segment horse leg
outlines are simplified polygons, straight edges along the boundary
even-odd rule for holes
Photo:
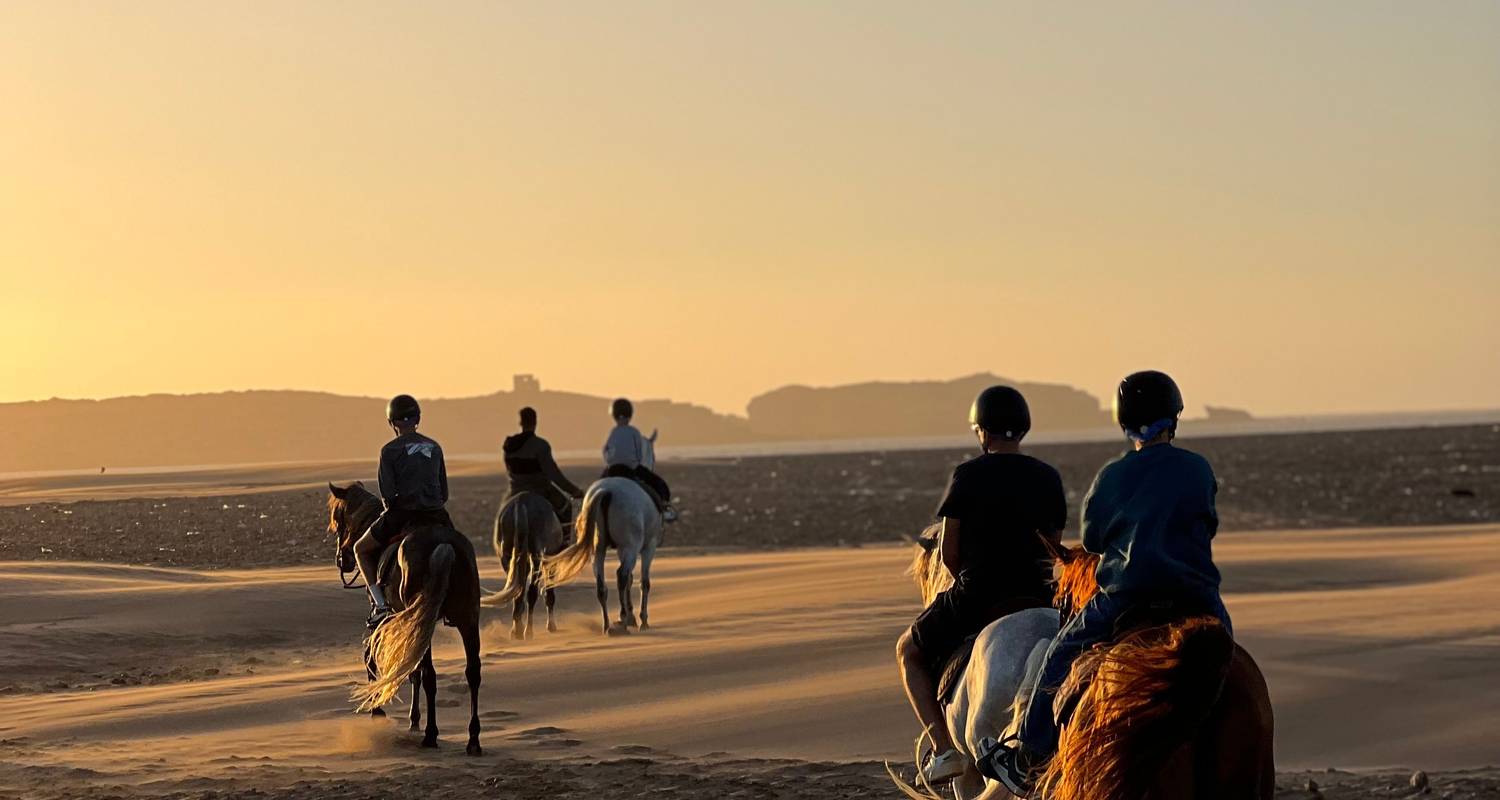
[[[602,611],[603,621],[603,632],[607,635],[611,635],[611,629],[608,616],[607,591],[604,579],[604,573],[606,549],[601,542],[596,552],[594,569],[596,581],[596,595]]]
[[[410,712],[410,723],[409,730],[414,732],[420,730],[420,699],[422,675],[423,670],[420,666],[410,674],[412,701]]]
[[[523,592],[522,596],[516,598],[513,604],[513,623],[510,636],[513,640],[518,640],[524,638],[524,628],[523,621],[526,610],[526,599]]]
[[[642,573],[641,590],[640,629],[644,631],[649,628],[648,613],[649,594],[651,589],[650,570],[654,554],[654,550],[649,549],[642,551],[641,562],[641,569]]]
[[[555,618],[556,593],[554,589],[549,587],[545,591],[545,600],[547,612],[547,628],[549,633],[557,633],[558,627]]]
[[[534,574],[532,578],[526,594],[527,610],[527,614],[525,628],[525,638],[529,639],[533,638],[533,624],[535,607],[540,593],[539,575]]]
[[[424,656],[421,670],[423,674],[423,688],[427,703],[427,723],[424,737],[422,743],[423,747],[437,747],[438,729],[436,722],[436,675],[432,660],[431,648],[429,647]]]
[[[622,550],[620,554],[620,565],[617,572],[617,580],[621,606],[621,625],[626,628],[639,627],[634,611],[631,589],[636,558],[634,553]]]
[[[465,750],[468,755],[477,756],[483,753],[479,742],[480,724],[477,710],[478,706],[478,697],[481,680],[480,646],[478,624],[474,622],[461,626],[459,630],[465,648],[466,662],[465,675],[471,698],[471,718],[469,724],[469,739]]]
[[[367,641],[364,647],[364,657],[367,673],[367,681],[372,683],[377,679],[378,675],[375,669],[370,647]],[[370,713],[372,717],[384,717],[387,715],[381,707],[373,708]]]

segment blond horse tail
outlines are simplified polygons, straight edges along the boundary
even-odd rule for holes
[[[577,541],[554,556],[544,557],[542,564],[544,587],[553,587],[565,584],[582,571],[592,560],[599,545],[598,541],[603,518],[607,517],[611,495],[607,489],[591,493],[587,498],[575,524],[578,535]]]
[[[352,698],[359,702],[358,711],[365,712],[384,705],[393,700],[401,687],[421,663],[428,649],[447,593],[456,555],[453,545],[444,543],[436,546],[431,553],[424,587],[412,603],[379,626],[367,639],[370,655],[377,677],[374,681],[354,688]]]
[[[535,566],[530,550],[530,542],[522,540],[527,530],[526,510],[523,503],[515,503],[515,524],[511,558],[507,570],[506,583],[499,593],[486,593],[481,600],[481,606],[497,606],[514,601],[524,592]]]

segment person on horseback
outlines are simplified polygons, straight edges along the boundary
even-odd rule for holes
[[[907,696],[918,718],[933,740],[933,756],[923,771],[929,783],[952,780],[962,774],[966,766],[948,731],[938,696],[936,677],[969,637],[975,636],[1000,617],[1023,609],[1050,606],[1049,558],[1040,536],[1059,541],[1068,516],[1066,495],[1057,469],[1020,451],[1020,442],[1032,426],[1028,405],[1020,392],[1008,386],[991,386],[979,394],[971,407],[969,422],[981,445],[982,454],[957,466],[935,514],[943,521],[939,545],[942,562],[955,578],[953,586],[939,594],[900,638],[896,649]]]
[[[557,465],[549,443],[535,433],[537,426],[537,412],[532,407],[524,407],[519,412],[521,432],[506,438],[502,447],[511,497],[528,490],[544,496],[553,509],[560,523],[565,527],[573,521],[573,507],[570,498],[583,499],[584,491],[570,481]]]
[[[677,513],[670,503],[672,496],[668,484],[655,472],[645,465],[646,440],[631,423],[633,416],[633,404],[628,399],[620,398],[613,401],[610,413],[616,423],[603,446],[603,456],[606,467],[601,477],[625,477],[638,481],[652,498],[666,523],[677,520]],[[655,441],[655,431],[650,440]]]
[[[449,494],[443,451],[437,442],[416,432],[421,416],[419,403],[412,396],[402,394],[392,399],[387,406],[387,420],[396,435],[380,452],[378,475],[379,488],[384,509],[355,545],[354,549],[359,569],[371,596],[374,607],[367,623],[372,630],[393,614],[379,584],[378,565],[383,550],[412,523],[431,522],[454,527],[445,507]]]
[[[1215,501],[1217,482],[1211,467],[1204,457],[1171,444],[1184,406],[1179,388],[1169,376],[1156,370],[1132,373],[1120,382],[1114,401],[1114,416],[1134,448],[1100,468],[1081,509],[1083,549],[1100,556],[1096,574],[1099,590],[1090,602],[1073,614],[1050,645],[1017,735],[1001,743],[985,742],[978,760],[979,771],[1019,796],[1026,796],[1034,786],[1036,774],[1057,750],[1061,720],[1055,717],[1053,698],[1069,674],[1073,660],[1093,645],[1111,641],[1122,618],[1145,611],[1181,617],[1199,613],[1217,617],[1232,634],[1230,620],[1219,593],[1220,575],[1212,559],[1211,544],[1218,525]]]

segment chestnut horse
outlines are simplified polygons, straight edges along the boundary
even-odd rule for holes
[[[1230,639],[1216,618],[1194,616],[1170,621],[1147,621],[1079,657],[1058,696],[1058,705],[1074,705],[1072,716],[1063,726],[1058,751],[1041,780],[1038,795],[1053,800],[1141,800],[1145,798],[1267,800],[1274,794],[1273,717],[1265,680],[1250,654]],[[969,669],[947,714],[951,734],[961,748],[994,731],[1015,732],[1040,668],[1034,623],[1039,610],[1033,609],[996,620],[979,637]],[[1084,606],[1098,590],[1095,574],[1099,556],[1045,542],[1056,561],[1057,586],[1054,601],[1064,616]],[[936,526],[923,533],[910,570],[926,603],[952,583],[936,550]],[[997,783],[982,783],[974,772],[953,783],[958,797],[998,798],[1011,796]],[[923,791],[897,780],[898,787],[911,798],[937,798],[930,786]],[[1019,672],[1026,675],[1014,691],[1007,677]],[[1054,637],[1059,627],[1054,616],[1044,636]]]
[[[439,617],[459,631],[466,652],[466,677],[472,702],[467,754],[480,756],[478,702],[481,673],[479,626],[480,583],[473,544],[462,533],[439,525],[420,529],[400,541],[387,598],[397,613],[381,624],[366,640],[368,683],[352,691],[359,710],[381,715],[380,707],[392,701],[409,676],[412,686],[411,730],[418,730],[420,711],[418,688],[426,695],[428,710],[423,747],[437,747],[436,700],[436,673],[432,659],[431,642]],[[383,506],[379,499],[358,482],[341,488],[329,483],[329,530],[337,536],[337,563],[342,574],[353,568],[353,544],[379,514]]]

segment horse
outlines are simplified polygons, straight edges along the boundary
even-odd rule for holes
[[[581,511],[575,524],[577,540],[556,555],[543,558],[544,585],[549,588],[564,584],[578,574],[593,558],[597,597],[603,614],[603,632],[608,636],[628,634],[634,626],[643,631],[649,628],[648,609],[651,565],[662,537],[663,517],[648,493],[634,479],[609,476],[596,481],[586,491]],[[618,551],[617,587],[620,599],[620,620],[617,628],[610,625],[604,570],[607,551],[612,546]],[[638,623],[631,596],[632,578],[637,557],[641,564],[641,605]],[[654,435],[646,441],[644,463],[649,469],[654,467]]]
[[[1003,617],[987,626],[976,638],[970,659],[945,708],[945,722],[955,747],[965,756],[965,771],[950,784],[958,800],[982,797],[1003,797],[1009,795],[999,783],[987,782],[974,766],[982,738],[1002,738],[1002,733],[1023,715],[1027,697],[1038,675],[1046,649],[1059,630],[1059,611],[1049,608],[1029,608]],[[941,524],[929,526],[917,539],[918,547],[908,572],[915,580],[925,606],[953,584],[953,577],[942,563],[938,547]],[[887,768],[899,789],[915,800],[935,800],[939,797],[917,769],[918,780],[923,782],[922,791],[904,782]],[[919,753],[927,738],[925,733],[916,740]]]
[[[462,533],[442,525],[420,528],[400,540],[394,560],[389,601],[397,613],[383,622],[364,642],[368,682],[352,691],[358,711],[384,717],[381,707],[393,700],[409,675],[412,686],[410,730],[418,731],[420,715],[419,688],[427,695],[427,720],[422,747],[436,747],[439,733],[436,721],[436,672],[432,659],[431,642],[439,617],[459,631],[466,652],[466,678],[472,703],[466,752],[474,756],[483,754],[479,740],[478,695],[481,679],[479,624],[480,585],[475,553],[471,542]],[[329,531],[336,536],[336,562],[342,576],[354,569],[354,543],[378,516],[384,505],[358,481],[342,488],[328,483]]]
[[[1038,795],[1052,800],[1141,800],[1145,798],[1268,800],[1274,795],[1273,714],[1264,677],[1248,652],[1231,640],[1219,620],[1205,615],[1165,621],[1148,620],[1078,657],[1056,699],[1056,707],[1074,706],[1072,716],[1062,728],[1058,751],[1039,780]],[[1031,609],[996,620],[981,633],[963,679],[948,708],[947,721],[955,743],[972,757],[982,736],[1003,739],[1018,728],[1047,649],[1063,616],[1083,607],[1099,589],[1095,577],[1099,557],[1078,547],[1064,548],[1042,537],[1056,564],[1055,610]],[[922,534],[910,571],[927,602],[952,581],[940,568],[935,526]],[[959,799],[1009,797],[1003,786],[983,780],[972,768],[952,784]],[[899,788],[911,798],[937,798],[930,785],[923,792],[894,777]],[[1010,676],[1023,675],[1012,691]]]
[[[534,610],[539,596],[544,592],[547,611],[547,630],[554,633],[558,630],[555,618],[555,587],[542,587],[543,556],[560,552],[564,544],[563,532],[550,503],[538,492],[522,491],[508,498],[497,514],[494,526],[494,546],[501,563],[506,565],[506,585],[500,592],[483,596],[481,603],[487,606],[498,606],[514,600],[512,639],[531,639]]]

